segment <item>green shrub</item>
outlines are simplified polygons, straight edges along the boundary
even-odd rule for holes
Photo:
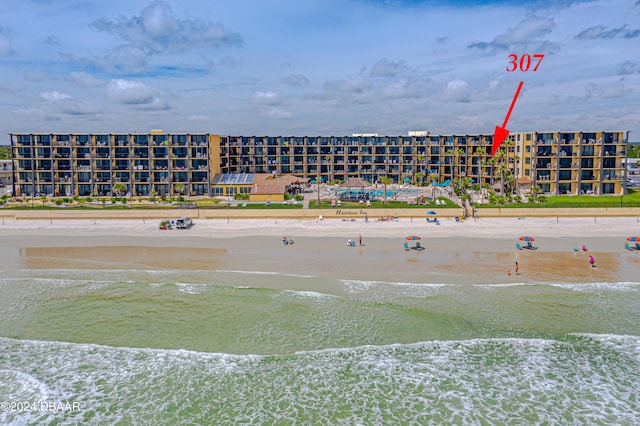
[[[284,200],[290,200],[292,198],[290,194],[289,193],[285,193],[284,198]]]
[[[64,202],[64,200],[63,199],[59,199],[59,198],[55,200],[55,204],[58,206],[62,205]]]
[[[302,201],[304,197],[300,194],[296,194],[294,197],[295,200],[298,201]]]

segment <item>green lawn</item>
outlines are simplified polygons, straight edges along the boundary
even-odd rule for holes
[[[629,194],[624,196],[606,195],[599,196],[583,195],[569,195],[547,196],[545,202],[533,203],[514,203],[502,205],[491,205],[487,204],[477,205],[478,208],[494,208],[498,207],[503,208],[563,208],[596,207],[640,207],[640,190],[628,189]]]

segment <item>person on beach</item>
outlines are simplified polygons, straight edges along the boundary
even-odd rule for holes
[[[589,257],[589,262],[591,267],[595,267],[594,262],[595,264],[595,260],[593,256],[591,254]]]
[[[363,242],[362,238],[362,235],[359,235],[359,245],[361,246],[363,245],[362,240]]]
[[[519,266],[517,260],[515,263],[515,274],[518,275],[519,275]]]

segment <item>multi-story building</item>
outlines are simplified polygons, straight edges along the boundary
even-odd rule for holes
[[[13,169],[12,160],[0,160],[0,188],[9,187],[13,187]]]
[[[23,195],[41,194],[93,196],[111,194],[124,185],[129,193],[140,196],[182,193],[193,195],[212,195],[212,180],[215,173],[266,173],[289,174],[327,181],[359,178],[375,182],[385,175],[397,182],[434,180],[441,183],[464,176],[476,184],[489,185],[494,183],[498,167],[490,158],[493,135],[431,135],[426,132],[412,132],[406,136],[359,135],[355,136],[224,136],[212,134],[165,134],[159,130],[146,134],[11,134],[12,153],[15,163],[15,193]],[[520,178],[527,178],[544,193],[557,194],[618,194],[624,191],[625,175],[624,163],[629,133],[619,132],[543,132],[513,133],[505,143],[508,167]]]

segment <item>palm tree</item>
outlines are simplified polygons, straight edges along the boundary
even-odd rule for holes
[[[499,155],[496,153],[495,155],[487,160],[487,163],[490,167],[490,186],[493,186],[494,182],[494,170],[495,166],[497,163],[496,155]]]
[[[319,209],[321,207],[320,194],[320,187],[321,177],[319,173],[316,177],[317,189],[317,203]]]
[[[436,199],[435,198],[435,183],[438,178],[438,174],[436,173],[432,173],[429,175],[430,181],[431,179],[432,191],[432,198]]]
[[[486,150],[485,148],[481,146],[475,152],[475,154],[479,156],[479,164],[480,166],[484,164],[483,157],[486,156]],[[478,182],[482,187],[482,167],[478,167]]]
[[[387,185],[393,183],[393,179],[389,177],[385,176],[380,178],[379,177],[379,182],[381,182],[384,186],[384,204],[388,204],[387,197]]]
[[[331,155],[327,155],[322,158],[325,160],[326,167],[326,171],[328,178],[328,182],[331,182],[333,179],[331,175],[332,175],[332,168],[330,163],[331,159]]]
[[[539,186],[535,185],[531,187],[531,192],[532,194],[534,199],[534,203],[537,203],[537,196],[541,189]]]
[[[504,151],[500,152],[502,150],[499,150],[494,157],[494,158],[498,157],[498,162],[497,171],[500,177],[500,193],[503,197],[505,194],[505,174],[508,170],[508,166],[503,159],[505,158]]]
[[[418,183],[422,183],[423,179],[425,175],[423,172],[419,172],[415,173],[415,181]]]
[[[465,151],[459,147],[455,149],[453,153],[454,155],[454,161],[458,166],[458,176],[462,175],[461,174],[461,166],[459,161],[458,161],[460,157],[461,156],[465,155]]]
[[[184,190],[185,190],[185,185],[182,183],[176,183],[174,186],[174,190],[179,193],[178,194],[182,195]]]
[[[450,159],[449,165],[450,163],[451,176],[452,176],[451,180],[453,180],[455,177],[455,173],[453,167],[453,162],[454,150],[452,149],[448,149],[445,154],[449,156],[450,157],[449,161]]]
[[[123,183],[116,183],[115,185],[114,183],[113,189],[117,196],[121,196],[122,194],[126,193],[127,189],[127,186]]]
[[[421,154],[416,157],[419,163],[420,167],[420,168],[417,174],[416,172],[416,179],[418,179],[418,173],[421,175],[420,178],[420,179],[425,176],[424,171],[424,162],[426,158],[426,156]],[[420,182],[422,183],[421,179]]]

